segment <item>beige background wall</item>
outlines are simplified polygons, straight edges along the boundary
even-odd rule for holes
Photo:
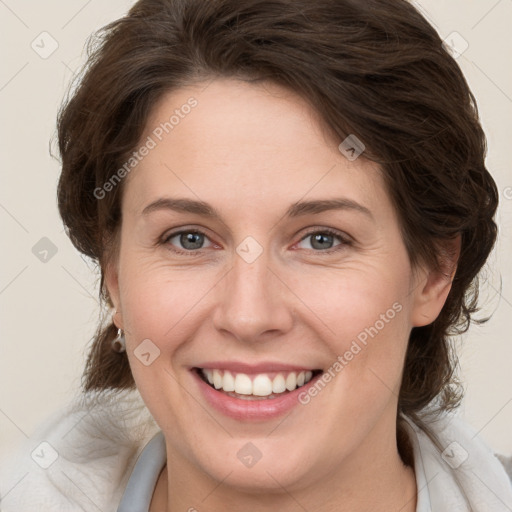
[[[89,1],[48,0],[44,2],[4,0],[0,2],[0,30],[2,35],[0,77],[1,140],[0,201],[1,256],[0,275],[0,456],[7,447],[22,440],[50,413],[61,406],[78,390],[86,345],[94,331],[98,312],[97,295],[98,276],[72,246],[65,234],[56,207],[56,185],[59,173],[59,163],[49,156],[48,141],[54,133],[56,113],[68,82],[83,60],[84,43],[91,32],[123,14],[133,2],[127,0]],[[488,164],[498,184],[501,195],[499,222],[501,230],[499,245],[492,258],[488,284],[481,291],[489,303],[486,311],[495,311],[492,320],[482,328],[474,326],[463,342],[461,369],[467,392],[462,412],[494,449],[512,454],[512,347],[509,323],[512,313],[512,179],[510,152],[512,124],[512,69],[510,62],[512,51],[512,0],[423,0],[416,3],[423,8],[443,38],[448,37],[463,53],[458,59],[477,98],[489,144]]]

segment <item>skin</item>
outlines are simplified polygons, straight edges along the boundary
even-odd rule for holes
[[[128,356],[136,384],[148,408],[165,435],[168,462],[157,483],[151,509],[173,511],[318,511],[415,511],[416,486],[413,468],[403,465],[396,445],[396,410],[407,340],[412,327],[430,324],[441,311],[452,281],[426,268],[412,268],[400,232],[398,219],[378,166],[362,156],[351,162],[338,150],[339,141],[327,135],[314,111],[297,95],[272,83],[255,85],[231,79],[218,79],[168,92],[152,110],[142,141],[193,95],[199,103],[131,172],[124,183],[119,253],[113,264],[105,270],[106,283],[117,312],[115,324],[125,330]],[[328,369],[364,329],[374,325],[396,302],[402,308],[308,405],[296,405],[288,415],[272,421],[233,420],[211,408],[204,400],[188,368],[219,359],[252,362],[269,360]],[[347,198],[369,208],[371,216],[353,209],[334,210],[292,218],[283,217],[289,206],[298,200]],[[207,201],[221,213],[222,221],[195,214],[162,209],[143,216],[142,209],[163,196]],[[180,255],[172,250],[188,251],[177,236],[161,241],[178,228],[198,228],[206,234],[202,247]],[[235,250],[248,235],[256,239],[264,251],[253,263],[247,263]],[[134,351],[143,339],[149,339],[160,349],[160,356],[147,367],[135,357]],[[251,441],[263,457],[249,469],[237,457],[238,450]],[[328,239],[324,248],[315,246],[312,235],[327,228],[335,229],[343,238]]]

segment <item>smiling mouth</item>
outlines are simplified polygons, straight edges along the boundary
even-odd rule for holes
[[[214,369],[194,368],[194,370],[204,382],[217,391],[222,392],[230,396],[244,400],[261,400],[277,398],[289,393],[304,386],[319,374],[323,373],[323,370],[294,371],[261,373],[253,375],[237,372],[232,372],[225,370]]]

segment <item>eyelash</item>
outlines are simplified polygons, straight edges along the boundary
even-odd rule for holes
[[[306,249],[310,251],[323,254],[331,254],[339,251],[348,246],[352,245],[352,241],[347,236],[340,232],[330,228],[324,228],[320,229],[316,228],[306,233],[297,243],[299,243],[306,239],[310,236],[316,234],[325,234],[330,235],[336,238],[342,243],[329,249],[324,250]],[[185,233],[190,234],[190,233],[203,235],[205,238],[210,239],[203,231],[196,229],[186,229],[184,230],[176,231],[164,236],[159,244],[163,245],[167,245],[172,248],[170,250],[178,254],[190,256],[201,254],[204,249],[192,250],[183,250],[177,249],[169,244],[169,240],[178,235]]]

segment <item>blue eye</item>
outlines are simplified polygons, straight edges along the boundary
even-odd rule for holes
[[[168,245],[173,252],[186,255],[195,255],[201,253],[201,250],[207,248],[214,246],[205,233],[196,229],[189,229],[171,233],[163,238],[162,245]],[[322,229],[318,229],[311,231],[300,240],[297,245],[303,243],[309,239],[310,241],[310,247],[299,247],[307,250],[319,253],[331,253],[343,249],[351,243],[348,237],[334,230],[326,228]],[[334,242],[338,240],[338,245]],[[207,241],[208,245],[204,245]]]
[[[200,249],[203,249],[205,240],[209,240],[207,236],[200,231],[196,230],[185,230],[173,233],[172,233],[163,240],[163,243],[173,245],[172,240],[177,239],[176,243],[180,244],[182,249],[186,250],[172,249],[179,253],[196,252]]]
[[[321,229],[323,230],[310,231],[306,236],[301,239],[300,243],[306,240],[311,240],[310,244],[315,252],[332,252],[340,249],[349,244],[349,240],[336,231],[328,229]],[[340,243],[333,246],[335,239],[339,239]],[[311,250],[307,246],[306,249]]]

